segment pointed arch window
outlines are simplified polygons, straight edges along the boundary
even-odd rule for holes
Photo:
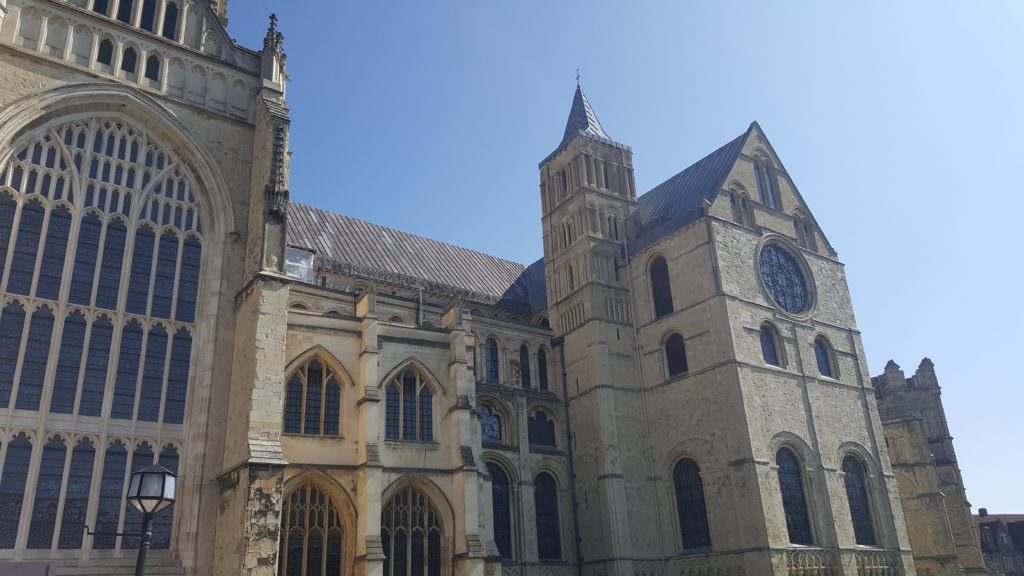
[[[494,384],[499,383],[499,361],[498,344],[494,338],[488,338],[485,344],[485,372],[486,382]]]
[[[0,474],[0,520],[0,549],[14,549],[25,494],[30,460],[32,451],[32,442],[25,433],[21,432],[9,441],[2,474]]]
[[[385,556],[383,571],[384,576],[442,576],[442,535],[441,524],[436,510],[425,494],[413,487],[407,487],[395,494],[385,505],[382,513],[381,528],[382,543]]]
[[[176,39],[179,10],[178,4],[174,2],[170,2],[166,4],[162,36],[172,40]]]
[[[326,436],[340,436],[342,389],[341,378],[329,365],[318,357],[314,357],[295,370],[288,380],[284,416],[285,424],[284,433]]]
[[[144,74],[145,78],[154,81],[158,81],[160,73],[160,59],[155,55],[147,56]]]
[[[541,560],[561,560],[561,535],[559,514],[558,489],[557,484],[552,476],[546,472],[542,472],[534,479],[536,518],[536,533],[538,545],[538,555]]]
[[[156,0],[143,0],[140,21],[140,27],[148,31],[155,32],[155,25],[157,6]]]
[[[488,463],[487,467],[491,479],[493,526],[494,540],[503,559],[512,559],[512,554],[511,503],[511,489],[509,480],[507,475],[501,467],[493,463]]]
[[[687,359],[684,339],[679,333],[674,333],[665,340],[664,350],[669,378],[674,377],[688,372],[688,363]]]
[[[528,437],[531,445],[555,447],[556,445],[555,423],[542,411],[538,410],[528,421]]]
[[[343,561],[344,523],[338,508],[329,495],[313,483],[307,483],[292,492],[284,502],[282,512],[281,548],[279,562],[279,576],[341,576],[343,572]]]
[[[853,526],[856,544],[866,546],[877,546],[868,493],[865,469],[861,461],[852,455],[848,455],[843,459],[842,468],[844,475],[844,485],[850,510],[850,514]]]
[[[754,159],[754,165],[755,181],[761,204],[772,209],[780,209],[780,204],[775,187],[775,176],[773,168],[767,161],[760,159]]]
[[[760,342],[763,360],[766,364],[776,366],[781,366],[780,357],[778,351],[778,346],[779,336],[777,331],[771,324],[766,322],[760,327]]]
[[[529,390],[532,386],[530,363],[530,355],[529,350],[525,344],[521,346],[519,355],[521,375],[522,387]]]
[[[91,485],[93,468],[96,452],[92,442],[89,438],[82,438],[77,443],[72,451],[72,456],[68,476],[68,480],[64,503],[60,534],[58,544],[58,549],[77,549],[82,547],[84,535],[84,529]]]
[[[387,386],[386,419],[386,440],[397,440],[429,442],[433,441],[433,393],[429,384],[416,370],[406,369],[391,381]]]
[[[544,349],[540,349],[537,354],[538,372],[538,385],[540,390],[549,390],[548,373],[548,368],[547,355]]]
[[[27,544],[27,549],[51,549],[63,477],[66,449],[65,440],[59,436],[54,436],[43,447],[38,476],[35,487],[35,496]]]
[[[650,279],[654,308],[655,318],[659,318],[673,312],[673,302],[668,267],[665,259],[659,256],[652,261],[649,270]]]
[[[776,462],[778,469],[778,477],[789,538],[790,542],[794,544],[811,545],[813,541],[802,474],[802,466],[796,455],[789,448],[781,448],[776,455]]]
[[[19,225],[18,233],[11,259],[11,268],[8,274],[7,291],[16,294],[29,295],[31,290],[42,226],[45,216],[45,208],[37,202],[29,202],[23,205]]]
[[[822,377],[836,378],[836,372],[833,359],[833,352],[831,346],[823,336],[820,336],[815,339],[814,348],[816,362],[819,373]]]
[[[688,550],[711,547],[711,542],[703,486],[699,467],[696,462],[691,459],[683,459],[676,464],[673,470],[673,477],[679,523],[683,549]]]
[[[131,24],[133,8],[133,0],[120,0],[118,7],[116,18],[122,22]]]
[[[101,534],[94,536],[93,549],[114,549],[117,537],[110,535],[118,531],[123,500],[123,487],[128,456],[127,449],[121,441],[117,439],[105,451],[99,494],[98,510],[95,522],[97,526],[96,531]]]
[[[481,424],[481,432],[483,443],[501,443],[502,439],[502,424],[500,415],[489,406],[482,405],[478,408],[478,412]]]
[[[138,58],[138,52],[132,47],[127,47],[122,54],[121,66],[121,70],[133,75],[136,71]]]
[[[114,46],[110,39],[104,38],[99,45],[97,53],[97,61],[101,64],[108,66],[112,65]]]

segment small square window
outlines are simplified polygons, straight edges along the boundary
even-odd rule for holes
[[[286,253],[286,257],[285,272],[288,277],[312,284],[314,280],[314,272],[313,268],[314,258],[314,254],[309,251],[297,248],[287,248]]]

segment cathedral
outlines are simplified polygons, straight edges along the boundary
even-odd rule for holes
[[[782,162],[757,123],[650,191],[635,189],[631,149],[606,132],[581,87],[576,86],[565,127],[552,126],[552,148],[538,151],[544,256],[529,266],[289,201],[289,118],[283,38],[273,18],[259,50],[239,46],[227,33],[227,0],[0,0],[0,493],[0,575],[126,575],[134,565],[143,516],[124,500],[131,473],[156,463],[177,474],[176,504],[154,517],[147,574],[182,576],[945,576],[985,572],[962,486],[930,361],[908,380],[894,363],[871,379],[842,264],[809,207]]]

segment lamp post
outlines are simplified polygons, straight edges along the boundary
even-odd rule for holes
[[[175,503],[176,475],[162,466],[153,465],[132,473],[126,499],[143,515],[141,536],[135,572],[135,576],[143,576],[147,553],[151,545],[152,530],[151,525],[152,519],[155,514],[169,507]]]

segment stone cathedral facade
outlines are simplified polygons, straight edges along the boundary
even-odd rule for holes
[[[149,574],[309,576],[908,576],[916,573],[913,554],[842,264],[758,124],[643,195],[635,189],[631,150],[607,134],[578,86],[561,140],[539,165],[544,257],[528,266],[290,202],[285,57],[274,20],[259,51],[240,47],[227,36],[224,0],[0,0],[0,520],[0,574],[122,574],[132,570],[141,518],[123,500],[130,472],[157,462],[179,474],[177,504],[156,518]]]

